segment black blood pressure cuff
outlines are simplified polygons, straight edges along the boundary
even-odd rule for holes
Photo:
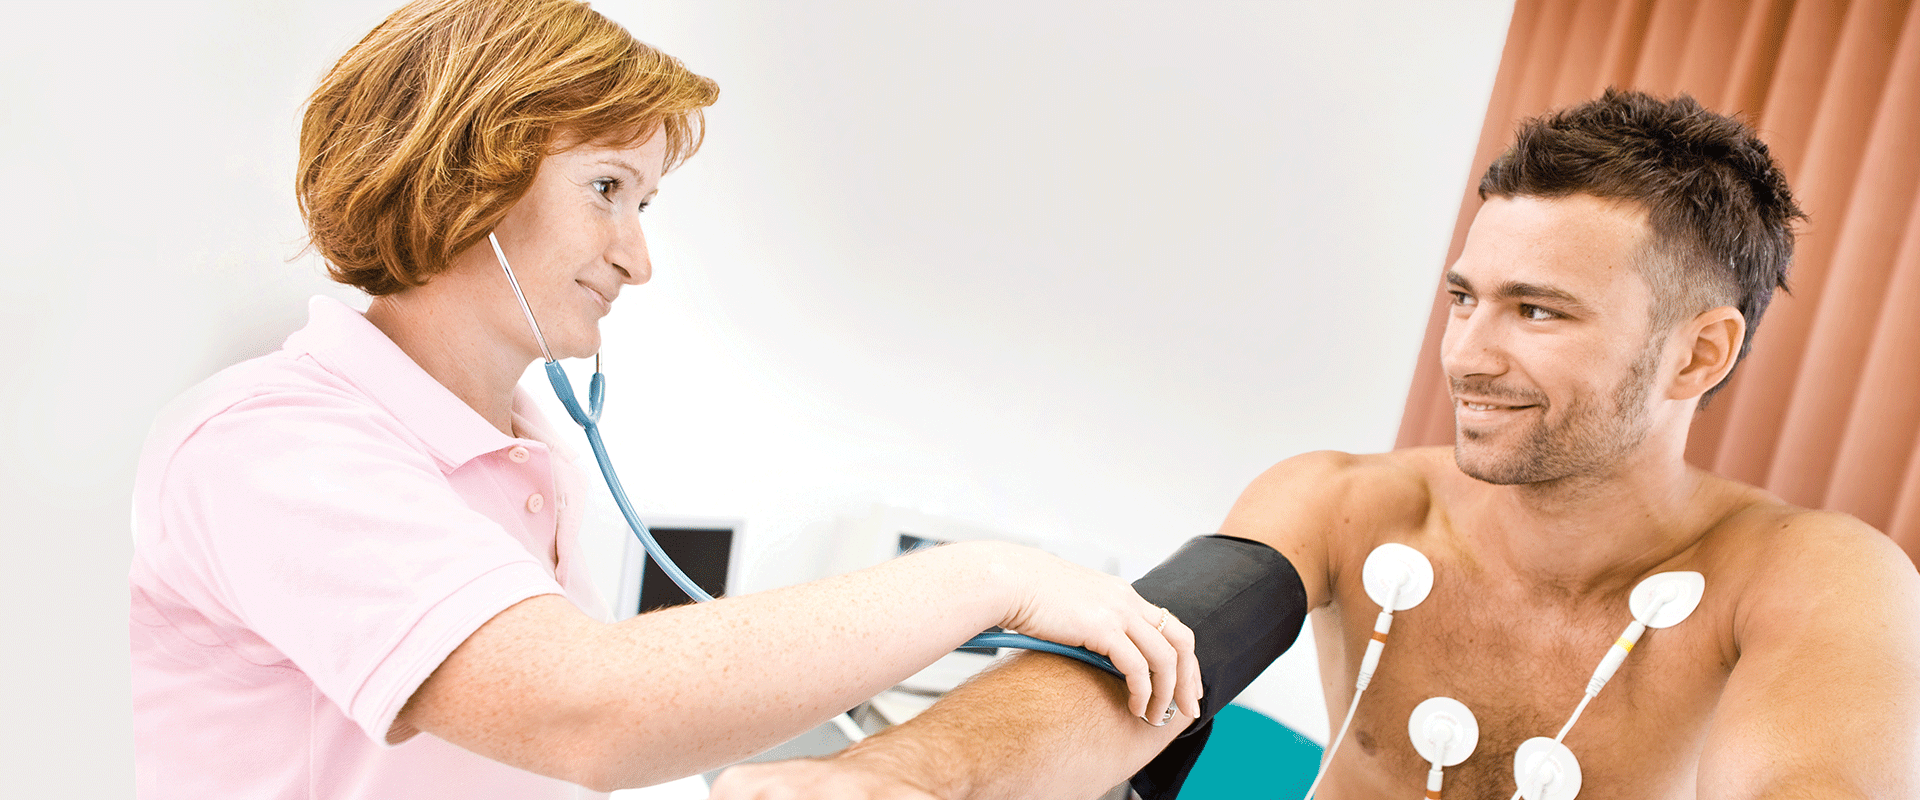
[[[1164,607],[1195,633],[1195,649],[1203,678],[1202,716],[1130,781],[1142,800],[1172,800],[1177,794],[1209,738],[1213,715],[1228,704],[1296,640],[1308,610],[1305,588],[1295,568],[1277,550],[1258,542],[1220,534],[1194,538],[1132,585],[1144,599]]]

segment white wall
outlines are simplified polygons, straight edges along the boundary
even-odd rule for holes
[[[667,182],[649,218],[657,276],[608,319],[609,442],[644,510],[749,520],[748,589],[803,580],[846,564],[853,548],[834,541],[883,503],[1041,541],[1067,554],[1139,572],[1186,537],[1213,529],[1244,482],[1273,461],[1309,449],[1379,450],[1390,445],[1504,36],[1510,2],[1240,3],[597,2],[595,6],[722,85],[705,150]],[[0,394],[9,457],[0,461],[7,525],[3,795],[125,796],[131,780],[125,641],[126,499],[139,438],[164,400],[223,365],[267,351],[302,322],[308,294],[353,295],[327,284],[303,244],[290,186],[300,101],[332,59],[389,10],[390,0],[286,4],[207,1],[12,3],[0,13],[0,260],[9,310],[0,319],[8,369]],[[1254,697],[1297,728],[1325,733],[1310,678],[1296,654]]]

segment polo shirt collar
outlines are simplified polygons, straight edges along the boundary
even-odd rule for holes
[[[354,385],[393,416],[416,436],[448,472],[477,457],[509,447],[520,441],[499,431],[428,373],[358,311],[328,296],[315,296],[309,302],[309,325],[287,338],[282,350],[293,356],[308,356],[329,372]],[[522,389],[516,386],[511,409],[516,426],[563,458],[572,460],[572,452],[556,441],[543,417]]]

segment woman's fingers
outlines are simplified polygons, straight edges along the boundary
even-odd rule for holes
[[[1140,650],[1131,636],[1121,635],[1111,640],[1104,653],[1121,673],[1128,690],[1128,709],[1130,714],[1144,719],[1154,689],[1151,663]]]
[[[1133,642],[1147,660],[1151,668],[1152,688],[1150,698],[1146,701],[1143,716],[1149,724],[1164,725],[1169,718],[1167,713],[1174,703],[1175,693],[1181,682],[1180,653],[1165,634],[1165,628],[1174,623],[1170,615],[1155,606],[1151,617],[1138,624],[1129,626],[1129,633]]]
[[[1204,688],[1197,655],[1195,651],[1195,638],[1192,630],[1179,620],[1171,618],[1163,631],[1167,640],[1180,653],[1178,670],[1179,680],[1176,696],[1180,710],[1190,718],[1199,718],[1201,709],[1200,702],[1203,697]]]
[[[1018,601],[1001,620],[1002,627],[1064,644],[1083,646],[1108,657],[1127,685],[1129,713],[1154,725],[1166,724],[1170,707],[1197,715],[1201,688],[1192,632],[1171,613],[1142,599],[1129,584],[1117,578],[1017,547],[1008,556],[1010,562],[1019,564]]]
[[[1131,640],[1150,665],[1152,689],[1147,701],[1144,713],[1134,708],[1135,714],[1154,724],[1164,724],[1176,709],[1190,719],[1199,718],[1204,689],[1192,631],[1169,612],[1156,608],[1152,632],[1143,632]]]

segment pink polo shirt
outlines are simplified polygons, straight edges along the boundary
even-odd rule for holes
[[[279,352],[228,368],[174,401],[158,418],[142,453],[134,495],[130,617],[137,784],[141,798],[567,798],[605,796],[485,759],[423,733],[393,747],[385,739],[403,703],[450,652],[481,624],[521,599],[558,592],[599,620],[610,617],[588,578],[577,547],[583,479],[525,396],[515,395],[514,425],[532,438],[511,438],[494,428],[418,366],[360,314],[333,299],[314,298],[307,327],[291,336]]]

